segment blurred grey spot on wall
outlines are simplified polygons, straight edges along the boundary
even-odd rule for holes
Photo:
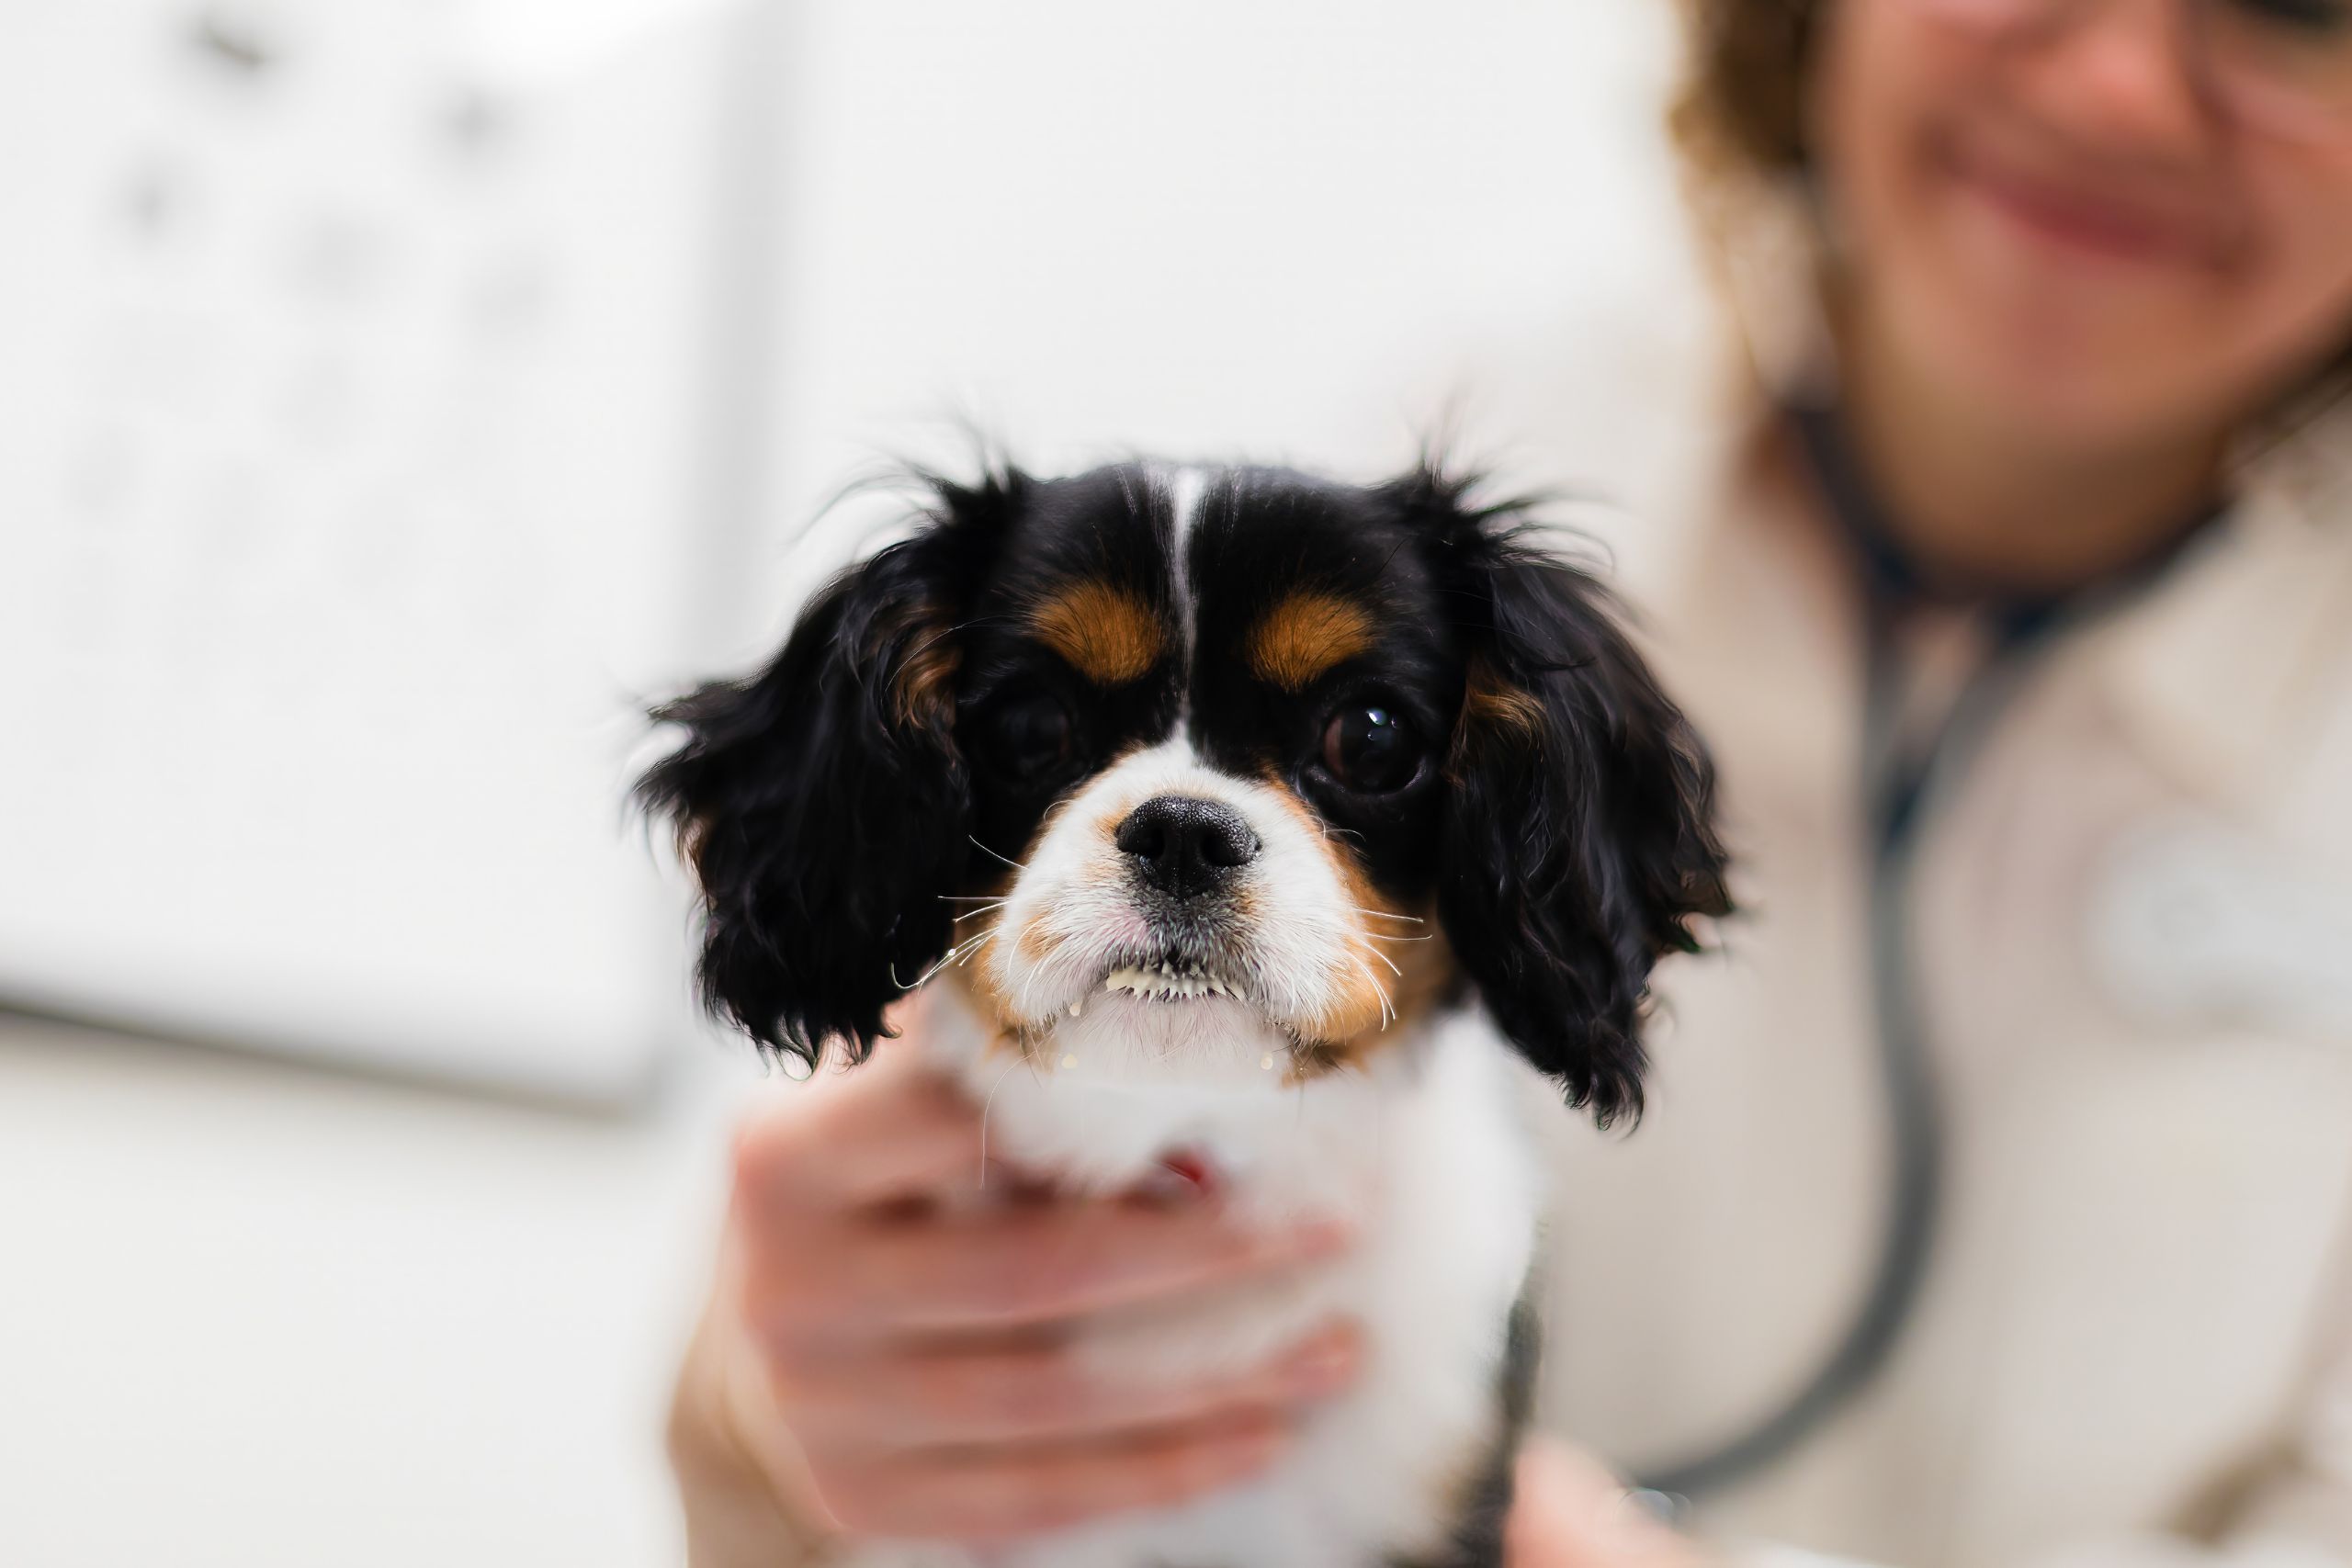
[[[605,1100],[637,1094],[668,1048],[700,1030],[684,991],[676,899],[619,810],[641,699],[699,661],[726,525],[712,512],[741,489],[712,476],[736,457],[707,436],[722,330],[750,309],[715,293],[731,178],[775,150],[719,145],[744,51],[774,50],[774,6],[752,0],[490,0],[449,6],[124,0],[115,5],[13,8],[0,22],[0,124],[40,152],[7,167],[11,216],[50,240],[1,259],[0,333],[11,344],[0,399],[18,439],[0,457],[0,501],[12,519],[0,581],[0,703],[40,739],[39,761],[0,779],[0,999],[322,1058]]]

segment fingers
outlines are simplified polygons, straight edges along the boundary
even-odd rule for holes
[[[1069,1319],[1331,1257],[1350,1239],[1344,1227],[1322,1223],[1283,1233],[1242,1230],[1213,1202],[1048,1201],[937,1209],[929,1201],[944,1175],[978,1168],[977,1127],[967,1107],[924,1077],[909,1076],[871,1095],[841,1090],[813,1110],[796,1106],[754,1119],[742,1134],[735,1189],[745,1264],[743,1307],[757,1332],[783,1341],[804,1334],[835,1338],[1001,1330]]]
[[[1125,1509],[1165,1506],[1251,1476],[1276,1458],[1297,1410],[1351,1382],[1362,1350],[1354,1330],[1336,1326],[1310,1337],[1268,1365],[1176,1387],[1120,1386],[1091,1371],[1066,1348],[1091,1317],[1329,1258],[1348,1245],[1346,1227],[1322,1223],[1272,1235],[1245,1231],[1214,1201],[1060,1200],[1006,1171],[989,1176],[1013,1202],[962,1201],[983,1178],[980,1117],[960,1096],[923,1070],[915,1052],[881,1052],[870,1065],[780,1092],[742,1128],[736,1151],[731,1269],[724,1288],[766,1420],[789,1435],[821,1506],[853,1533],[977,1541],[1020,1536]]]
[[[735,1144],[735,1189],[738,1201],[756,1218],[793,1209],[826,1211],[884,1203],[948,1185],[975,1186],[983,1171],[983,1135],[978,1114],[951,1087],[922,1069],[912,1052],[882,1052],[852,1072],[821,1072],[818,1078],[772,1095],[740,1128]]]
[[[1553,1441],[1539,1439],[1528,1443],[1516,1468],[1513,1506],[1505,1535],[1507,1568],[1696,1568],[1700,1555],[1690,1541],[1663,1526],[1627,1495],[1621,1482],[1588,1455]]]
[[[859,1225],[824,1249],[831,1268],[819,1276],[802,1276],[797,1303],[822,1322],[854,1311],[868,1325],[912,1334],[997,1330],[1080,1317],[1334,1256],[1351,1238],[1345,1226],[1320,1222],[1282,1233],[1254,1233],[1239,1229],[1212,1203],[1170,1210],[1107,1201],[996,1210],[886,1225]]]
[[[863,1464],[828,1465],[817,1476],[828,1508],[852,1534],[984,1543],[1034,1534],[1121,1512],[1173,1506],[1250,1478],[1279,1458],[1289,1436],[1288,1421],[1276,1411],[1251,1411],[1215,1420],[1080,1444],[1013,1446],[918,1452]]]
[[[1059,1345],[995,1341],[917,1351],[885,1350],[867,1355],[815,1354],[778,1359],[773,1366],[779,1405],[792,1409],[802,1425],[839,1447],[948,1446],[999,1442],[1072,1442],[1083,1438],[1234,1418],[1251,1410],[1291,1408],[1337,1393],[1353,1381],[1361,1359],[1361,1335],[1351,1325],[1335,1324],[1319,1330],[1265,1365],[1193,1383],[1159,1386],[1109,1380]]]

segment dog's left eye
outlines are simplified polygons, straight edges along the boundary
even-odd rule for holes
[[[1033,782],[1053,773],[1068,761],[1074,750],[1074,726],[1069,711],[1059,699],[1047,694],[1032,694],[996,704],[983,717],[980,739],[983,756],[989,765],[1005,777],[1017,782]]]
[[[1322,761],[1325,767],[1343,786],[1362,794],[1381,795],[1399,790],[1418,776],[1423,750],[1408,720],[1395,709],[1374,703],[1353,703],[1341,707],[1328,720],[1323,738]]]

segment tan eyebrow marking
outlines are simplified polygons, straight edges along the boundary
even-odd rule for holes
[[[1333,593],[1303,590],[1283,600],[1258,625],[1249,639],[1248,655],[1250,670],[1264,681],[1291,692],[1301,691],[1327,671],[1373,646],[1373,615],[1363,604]]]
[[[1030,629],[1087,679],[1105,686],[1122,685],[1142,677],[1159,659],[1162,645],[1161,626],[1150,608],[1136,592],[1091,579],[1065,587],[1032,608],[1027,618]]]
[[[960,664],[959,651],[944,631],[935,628],[935,617],[927,606],[918,606],[906,616],[919,639],[892,674],[897,713],[904,724],[944,729],[954,715],[954,681]]]
[[[1506,684],[1484,659],[1473,659],[1465,683],[1464,716],[1517,730],[1531,740],[1540,736],[1544,721],[1541,701],[1530,692]]]

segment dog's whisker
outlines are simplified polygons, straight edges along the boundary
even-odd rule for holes
[[[949,961],[960,963],[996,934],[995,928],[978,933],[960,942],[949,949],[944,963]]]
[[[996,1075],[984,1100],[979,1121],[978,1155],[979,1162],[978,1181],[983,1190],[987,1186],[989,1117],[995,1095],[1012,1070],[1028,1060],[1026,1050],[1016,1048],[1013,1058]]]
[[[901,992],[910,992],[921,987],[944,969],[954,956],[955,950],[951,949],[949,953],[910,983],[900,980],[896,972],[895,960],[888,965],[890,980]]]
[[[1381,1001],[1381,1029],[1384,1032],[1397,1017],[1389,992],[1368,964],[1358,958],[1357,963],[1367,979],[1373,986]]]
[[[1025,872],[1029,869],[1026,865],[1003,855],[983,843],[975,836],[967,834],[967,839],[973,845],[990,856],[1017,870]]]

